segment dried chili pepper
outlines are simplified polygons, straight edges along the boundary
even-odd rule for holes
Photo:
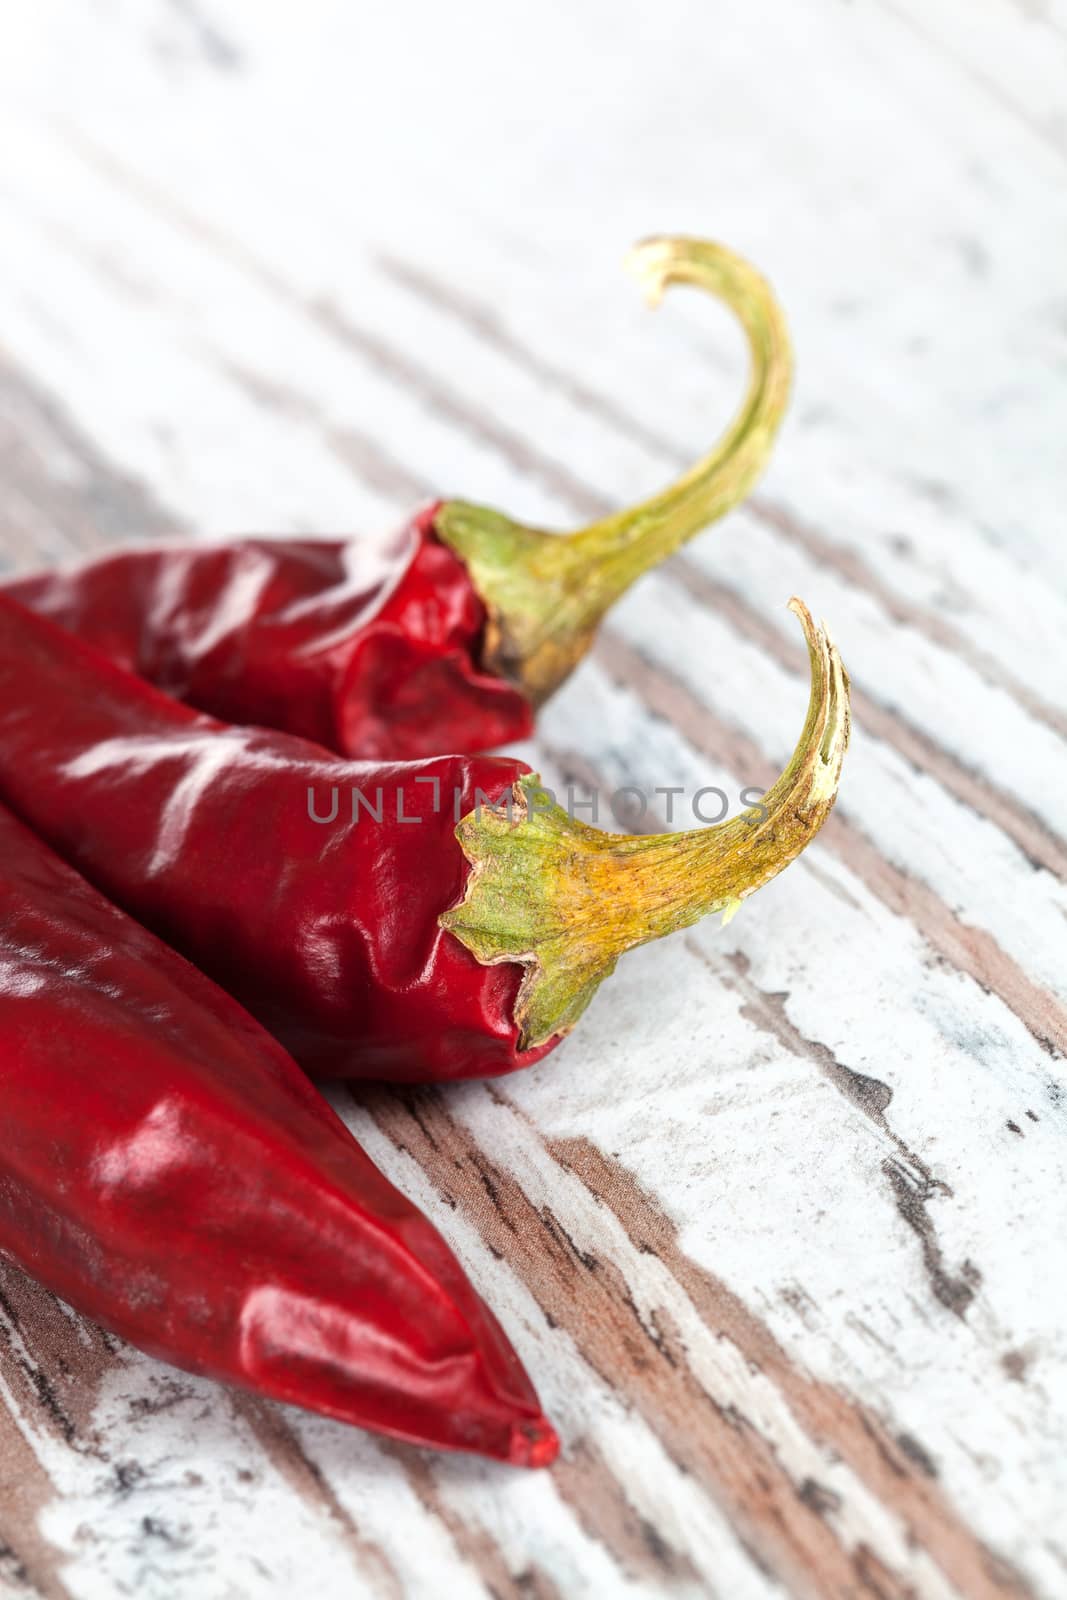
[[[408,759],[457,749],[476,752],[528,735],[535,708],[562,682],[589,648],[601,617],[637,578],[745,497],[764,466],[787,403],[792,364],[784,322],[770,288],[751,266],[722,247],[689,239],[650,240],[633,251],[630,262],[654,303],[670,283],[695,284],[721,297],[739,317],[749,341],[753,368],[746,400],[718,447],[671,488],[635,507],[564,537],[524,526],[485,508],[457,501],[430,506],[390,541],[245,539],[225,544],[179,544],[120,551],[71,569],[31,576],[9,585],[7,591],[174,695],[227,721],[278,727],[354,757]]]
[[[315,1074],[438,1079],[505,1072],[534,1060],[570,1028],[622,952],[720,910],[729,911],[788,864],[819,830],[833,803],[848,735],[848,683],[835,648],[796,600],[810,653],[812,684],[807,718],[795,754],[759,810],[692,832],[620,838],[583,825],[553,803],[522,762],[483,755],[391,764],[349,763],[283,732],[226,727],[179,704],[39,616],[0,595],[0,797],[112,898],[228,988]]]
[[[0,1093],[5,1137],[0,1142],[0,1252],[85,1313],[149,1353],[184,1368],[415,1443],[482,1453],[521,1465],[546,1466],[557,1453],[557,1438],[515,1353],[438,1232],[380,1173],[285,1051],[232,998],[103,898],[10,814],[0,809]]]

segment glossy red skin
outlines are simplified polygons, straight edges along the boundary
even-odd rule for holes
[[[454,835],[455,823],[482,799],[495,803],[528,768],[509,758],[451,756],[404,764],[349,763],[303,740],[270,730],[226,727],[179,704],[48,622],[0,595],[0,798],[107,895],[237,997],[314,1076],[433,1081],[504,1073],[534,1062],[551,1046],[521,1052],[513,1013],[523,971],[514,963],[483,967],[437,919],[462,898],[469,869]],[[357,786],[373,804],[381,785],[383,821],[351,820],[350,793]],[[309,816],[308,790],[314,793],[317,816],[328,816],[333,786],[338,788],[339,818],[325,825]],[[422,815],[419,823],[398,823],[398,790],[407,816]],[[416,781],[438,778],[441,810],[433,812],[434,785]]]
[[[154,1356],[201,1374],[409,1441],[540,1466],[553,1458],[556,1440],[517,1356],[436,1229],[380,1173],[285,1051],[236,1003],[185,961],[104,899],[6,811],[0,812],[0,1251],[86,1314]]]
[[[486,613],[463,563],[433,532],[437,505],[428,507],[389,540],[244,539],[221,544],[178,544],[122,550],[69,569],[44,572],[7,584],[5,592],[90,642],[116,662],[184,701],[227,722],[280,728],[354,758],[408,760],[452,750],[476,752],[528,736],[534,723],[530,704],[520,692],[479,665]]]

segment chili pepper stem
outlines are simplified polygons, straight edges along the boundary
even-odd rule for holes
[[[531,774],[518,780],[507,805],[471,812],[455,832],[471,868],[463,901],[439,919],[483,964],[518,962],[527,968],[515,1010],[523,1048],[532,1048],[570,1030],[622,953],[720,911],[731,916],[746,898],[791,863],[817,833],[833,806],[850,729],[848,679],[835,646],[799,600],[789,602],[804,629],[811,665],[811,691],[804,728],[789,764],[758,807],[714,827],[686,832],[639,836],[609,835],[571,818]]]
[[[745,331],[753,365],[745,402],[719,444],[670,488],[635,506],[565,536],[521,525],[490,509],[458,501],[441,506],[435,524],[438,536],[462,557],[489,614],[482,660],[486,668],[514,682],[536,706],[549,696],[587,651],[597,626],[607,609],[643,574],[747,496],[765,464],[788,402],[792,373],[791,350],[783,316],[768,282],[745,261],[719,244],[665,236],[647,240],[632,250],[627,263],[654,305],[670,283],[688,283],[717,295],[735,312]]]

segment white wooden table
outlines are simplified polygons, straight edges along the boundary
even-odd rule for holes
[[[461,494],[564,528],[659,485],[715,436],[742,386],[742,341],[723,311],[680,290],[651,318],[617,267],[626,246],[649,230],[709,233],[744,251],[770,274],[791,316],[799,365],[794,409],[760,493],[620,606],[597,654],[547,712],[531,758],[547,772],[645,784],[759,783],[784,760],[807,695],[790,592],[828,618],[854,678],[856,727],[838,811],[817,847],[733,921],[630,955],[566,1048],[520,1078],[443,1093],[341,1092],[335,1101],[380,1164],[435,1218],[509,1329],[563,1434],[563,1460],[540,1476],[418,1454],[179,1375],[107,1339],[11,1270],[0,1274],[0,1593],[161,1599],[370,1596],[544,1600],[557,1596],[1061,1597],[1067,1594],[1067,1188],[1064,1153],[1067,1028],[1067,271],[1067,9],[1061,0],[825,0],[445,7],[209,0],[40,0],[5,10],[0,97],[0,548],[12,568],[155,532],[375,530],[432,493]]]

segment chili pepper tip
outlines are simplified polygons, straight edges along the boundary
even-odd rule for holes
[[[508,1458],[510,1464],[531,1469],[545,1468],[553,1464],[559,1455],[560,1445],[558,1436],[552,1424],[543,1416],[535,1421],[516,1423],[513,1427]]]

